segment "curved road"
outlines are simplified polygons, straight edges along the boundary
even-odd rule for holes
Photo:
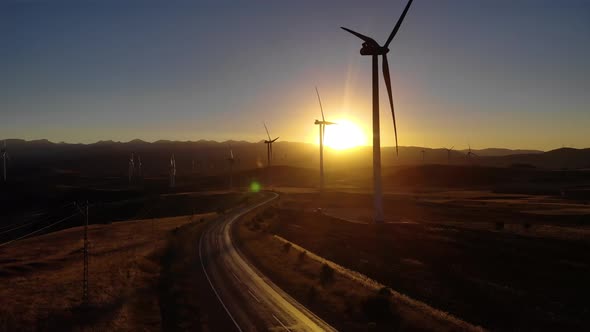
[[[227,215],[224,219],[212,224],[202,235],[199,242],[199,255],[203,270],[214,292],[238,331],[268,330],[275,331],[336,331],[332,327],[318,317],[283,291],[267,278],[250,263],[234,244],[232,239],[231,228],[236,220],[252,210],[270,202],[279,196],[275,193],[268,193],[268,197],[261,202],[252,206],[240,209]]]

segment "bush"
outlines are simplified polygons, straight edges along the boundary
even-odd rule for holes
[[[307,299],[309,303],[313,303],[315,300],[317,296],[317,288],[316,290],[315,286],[310,286],[307,293]]]
[[[292,243],[286,242],[283,245],[283,250],[284,252],[288,252],[290,249],[292,245],[290,244]]]
[[[504,228],[504,222],[495,222],[495,229],[498,230],[503,230]]]
[[[395,312],[393,303],[392,303],[390,294],[389,290],[384,288],[380,290],[377,294],[369,296],[370,297],[366,298],[362,305],[363,312],[368,320],[372,322],[376,322],[399,323],[400,319]]]
[[[325,285],[332,282],[334,279],[334,269],[328,265],[324,263],[321,268],[320,273],[320,281],[322,285]]]
[[[525,222],[524,224],[523,222],[523,227],[525,230],[529,230],[531,228],[531,224],[527,222]]]

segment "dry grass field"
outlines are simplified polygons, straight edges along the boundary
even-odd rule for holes
[[[257,267],[272,279],[277,285],[339,330],[348,331],[389,331],[393,330],[412,331],[477,331],[479,328],[420,303],[400,299],[399,294],[389,289],[369,287],[340,273],[328,265],[314,258],[312,254],[296,246],[277,239],[268,232],[270,225],[267,218],[277,218],[277,207],[272,207],[266,210],[263,208],[252,212],[242,219],[236,231],[235,238],[239,239],[241,248]]]
[[[248,248],[265,270],[275,272],[279,281],[293,278],[305,280],[294,290],[300,300],[312,284],[318,289],[319,266],[293,265],[295,258],[281,252],[281,245],[252,239],[268,239],[271,234],[276,234],[310,251],[352,270],[360,272],[400,293],[472,323],[493,330],[583,330],[590,327],[590,307],[587,302],[590,292],[586,282],[590,279],[590,244],[588,240],[588,214],[555,213],[571,204],[577,205],[576,211],[585,211],[582,203],[573,203],[550,197],[510,196],[457,191],[457,192],[387,195],[385,200],[387,224],[379,225],[363,222],[361,217],[370,218],[371,195],[332,192],[325,195],[298,193],[283,194],[279,202],[243,225],[242,232]],[[343,303],[347,303],[352,287],[344,287]],[[341,211],[352,220],[342,220],[337,214]],[[527,212],[531,209],[544,211],[543,215]],[[318,313],[329,310],[327,306],[319,306]],[[335,286],[329,293],[340,293]]]
[[[81,307],[83,266],[83,227],[76,227],[16,242],[0,249],[0,297],[2,301],[0,312],[0,331],[92,330],[101,331],[107,330],[148,331],[161,330],[163,326],[160,303],[165,296],[162,292],[163,269],[174,269],[173,259],[164,259],[174,257],[170,252],[170,237],[182,226],[194,228],[200,226],[200,221],[211,218],[214,214],[142,220],[89,226],[90,255],[89,268],[89,290],[90,308]],[[194,219],[198,223],[186,225]],[[178,246],[180,241],[171,241]]]

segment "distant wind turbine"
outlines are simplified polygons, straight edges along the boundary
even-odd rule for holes
[[[230,144],[229,149],[231,150],[229,151],[230,155],[228,159],[230,169],[229,178],[229,186],[230,190],[233,189],[233,167],[236,161],[234,157],[233,151]]]
[[[141,157],[142,156],[138,155],[138,175],[140,178],[143,177],[142,168],[142,164]]]
[[[7,153],[6,142],[4,139],[2,149],[1,147],[0,151],[3,161],[3,181],[6,182],[7,180],[7,164],[6,162],[9,157]]]
[[[175,186],[176,166],[174,153],[172,155],[170,161],[170,167],[169,174],[170,178],[169,180],[169,184],[171,188],[175,187]]]
[[[373,160],[374,182],[374,218],[376,223],[381,223],[384,221],[382,196],[381,177],[381,162],[380,139],[379,116],[379,88],[378,65],[378,57],[382,55],[383,61],[382,70],[389,98],[389,102],[392,113],[395,139],[396,143],[396,154],[398,154],[398,144],[397,133],[393,101],[390,75],[387,54],[389,51],[389,45],[397,33],[411,5],[413,0],[409,0],[405,8],[384,45],[380,46],[375,40],[371,38],[346,28],[341,28],[363,40],[363,42],[360,54],[364,56],[368,55],[372,56],[372,70],[373,110]]]
[[[445,148],[445,149],[447,152],[448,163],[450,164],[451,160],[451,152],[454,148],[454,146],[453,146],[449,149],[450,148]]]
[[[423,149],[421,151],[423,164],[425,161],[425,155],[426,151]]]
[[[323,147],[325,131],[325,126],[334,124],[336,123],[326,121],[324,115],[323,109],[320,96],[316,86],[316,92],[321,111],[322,119],[321,121],[316,119],[314,123],[315,125],[319,125],[319,135],[320,157],[320,191],[323,191],[324,187],[324,177],[323,154]]]
[[[267,166],[269,167],[271,166],[272,158],[272,145],[279,137],[274,138],[276,139],[271,139],[271,137],[269,133],[269,131],[265,123],[263,123],[268,137],[268,140],[265,140],[264,143],[267,144]]]
[[[470,146],[469,144],[469,148],[468,151],[466,155],[468,160],[471,160],[472,157],[477,157],[478,155],[473,152],[472,151]]]
[[[130,160],[129,158],[128,176],[128,180],[130,184],[132,181],[134,171],[135,167],[134,162],[134,153],[131,153]]]

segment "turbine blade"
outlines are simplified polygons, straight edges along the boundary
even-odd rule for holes
[[[317,90],[317,85],[315,88],[319,103],[322,116],[322,121],[326,122],[325,121],[325,119],[322,105],[321,100],[318,89]]]
[[[397,33],[409,9],[413,1],[414,0],[409,0],[405,8],[397,22],[392,32],[384,45],[387,48],[389,44],[390,44],[394,37]]]
[[[265,123],[263,121],[263,124],[264,126],[270,142],[270,140],[271,140],[269,132],[267,127]]]
[[[451,151],[454,149],[454,146],[453,146],[448,150]]]
[[[399,155],[398,146],[398,142],[395,113],[393,101],[392,92],[391,82],[389,68],[387,57],[386,55],[383,55],[383,74],[386,86],[389,99],[390,108],[391,108],[393,122],[395,138],[396,146],[396,155]]]
[[[273,143],[280,138],[278,137],[276,138],[275,139],[270,142]]]
[[[359,38],[368,43],[375,43],[376,45],[376,41],[373,39],[369,37],[363,35],[347,28],[343,27],[340,28],[354,35]]]

